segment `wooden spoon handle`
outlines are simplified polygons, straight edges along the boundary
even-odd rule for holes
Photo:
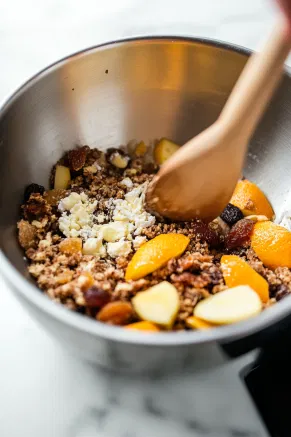
[[[240,132],[247,139],[251,136],[273,93],[282,75],[285,60],[291,48],[291,39],[286,26],[286,21],[278,23],[275,29],[266,43],[261,52],[253,54],[247,63],[232,92],[221,114],[220,119],[223,122],[231,125],[236,133]]]

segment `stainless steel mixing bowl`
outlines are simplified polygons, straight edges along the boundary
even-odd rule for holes
[[[202,332],[167,333],[158,335],[137,333],[105,325],[70,311],[52,302],[38,290],[29,277],[23,255],[16,238],[16,223],[24,186],[33,181],[47,186],[50,168],[63,152],[77,145],[106,148],[123,144],[133,139],[146,141],[165,136],[181,144],[211,124],[218,116],[249,55],[247,50],[219,42],[194,39],[165,37],[161,38],[141,38],[110,43],[78,53],[59,62],[38,74],[17,91],[2,108],[0,116],[1,190],[0,240],[2,252],[0,256],[1,271],[18,298],[35,318],[62,343],[83,358],[120,370],[153,370],[212,364],[223,361],[227,353],[237,355],[255,347],[266,346],[273,336],[274,329],[282,319],[289,320],[288,316],[291,311],[291,298],[287,298],[257,317],[246,322]],[[244,174],[257,183],[267,192],[278,215],[286,208],[291,195],[291,77],[286,73],[280,88],[253,139]]]

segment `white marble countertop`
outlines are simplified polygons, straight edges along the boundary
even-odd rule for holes
[[[235,394],[240,381],[234,379],[235,367],[231,364],[220,369],[210,375],[202,374],[193,376],[185,375],[153,383],[138,378],[115,375],[93,368],[71,357],[56,344],[23,310],[0,278],[0,339],[1,349],[0,372],[0,437],[156,437],[160,436],[175,437],[254,437],[260,435],[252,427],[249,414],[250,404],[246,398],[238,399]],[[1,66],[0,101],[8,95],[28,77],[55,60],[77,50],[108,40],[138,34],[173,34],[211,37],[255,48],[272,23],[274,12],[268,0],[105,0],[37,0],[12,0],[0,2],[0,44]],[[238,408],[229,414],[232,396]]]

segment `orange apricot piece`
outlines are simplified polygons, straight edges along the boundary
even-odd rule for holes
[[[269,299],[269,286],[267,281],[248,264],[248,263],[238,256],[234,255],[224,255],[221,259],[221,267],[226,285],[230,288],[242,285],[247,285],[253,289],[258,294],[262,301],[262,302],[266,303]]]
[[[190,241],[190,239],[184,235],[175,233],[170,233],[168,234],[161,234],[141,246],[134,255],[128,265],[125,276],[125,280],[137,280],[149,274],[166,264],[170,259],[178,257],[184,252]]]
[[[233,194],[230,203],[240,208],[245,216],[254,215],[263,215],[270,219],[274,218],[274,212],[272,207],[269,201],[265,195],[257,185],[246,179],[238,181]]]
[[[133,323],[126,326],[125,327],[126,329],[142,331],[159,332],[160,330],[156,325],[151,322],[147,321],[141,321],[139,322]]]
[[[266,267],[273,269],[280,267],[286,267],[291,268],[291,232],[285,228],[270,221],[256,222],[251,238],[251,245],[256,254]]]
[[[194,316],[191,316],[186,319],[186,325],[190,328],[194,329],[198,329],[203,330],[211,328],[215,326],[199,318]]]

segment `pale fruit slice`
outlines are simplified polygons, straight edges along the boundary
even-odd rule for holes
[[[135,149],[135,155],[139,157],[140,157],[144,156],[147,150],[147,148],[146,144],[142,141],[139,143],[138,143]]]
[[[54,189],[67,189],[71,180],[70,169],[67,167],[61,165],[57,165],[56,167],[55,174],[54,185]]]
[[[168,329],[172,327],[179,310],[179,294],[175,287],[167,281],[163,281],[145,291],[137,293],[135,297],[132,300],[133,307],[138,315],[141,319],[147,321],[160,325]]]
[[[144,331],[151,332],[159,332],[160,330],[156,325],[151,322],[147,321],[141,321],[139,322],[133,323],[126,326],[125,325],[125,329],[127,329],[141,331],[146,332]]]
[[[199,318],[207,322],[219,325],[230,324],[245,320],[259,314],[262,309],[262,303],[257,293],[249,286],[243,285],[244,286],[239,286],[222,291],[198,303],[194,310],[194,316]]]
[[[189,328],[202,330],[209,329],[214,327],[214,325],[207,322],[194,316],[191,316],[186,319],[186,324]]]
[[[158,269],[168,262],[171,258],[175,258],[181,255],[186,249],[190,241],[190,239],[184,235],[175,233],[170,233],[168,234],[161,234],[141,246],[134,255],[128,265],[125,276],[125,280],[135,280],[140,279]]]
[[[161,165],[168,159],[180,148],[178,145],[168,139],[162,138],[156,145],[154,149],[154,158],[157,164]]]

